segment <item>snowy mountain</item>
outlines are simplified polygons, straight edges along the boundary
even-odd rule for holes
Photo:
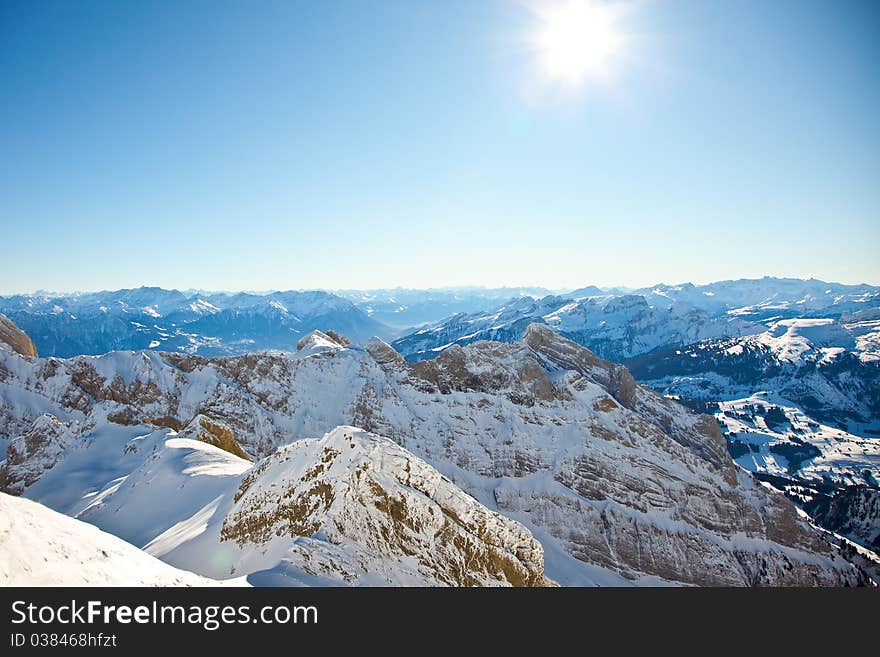
[[[542,547],[523,526],[485,508],[425,463],[392,442],[351,427],[338,427],[320,439],[301,440],[282,448],[254,465],[234,454],[240,450],[233,440],[226,451],[206,441],[182,437],[188,432],[139,427],[137,431],[101,431],[90,435],[95,444],[71,444],[63,461],[51,464],[24,488],[26,494],[143,548],[142,562],[155,557],[175,566],[215,579],[243,577],[255,585],[335,585],[458,586],[545,585]],[[69,548],[76,554],[92,549],[88,544]],[[47,537],[56,538],[53,528],[46,527]],[[207,424],[201,415],[191,423]]]
[[[393,344],[409,360],[427,359],[451,344],[466,344],[482,339],[517,341],[530,323],[545,323],[561,334],[612,360],[624,360],[662,347],[686,345],[706,339],[743,336],[763,332],[771,321],[794,317],[844,318],[853,323],[860,317],[876,320],[880,311],[880,288],[866,285],[845,285],[814,280],[768,278],[763,279],[727,281],[698,286],[689,283],[675,286],[659,285],[626,293],[589,286],[562,295],[537,298],[522,296],[508,299],[490,309],[476,312],[462,312],[421,328],[396,340]]]
[[[359,348],[341,337],[317,333],[303,338],[299,353],[266,353],[211,359],[185,354],[125,351],[94,357],[30,359],[0,350],[0,434],[11,437],[0,477],[3,487],[100,526],[170,563],[214,578],[247,575],[253,583],[541,583],[540,551],[546,576],[562,584],[859,584],[865,576],[801,518],[791,501],[759,484],[730,460],[723,435],[712,417],[697,415],[633,380],[626,368],[603,360],[540,324],[533,324],[518,343],[481,342],[446,349],[437,358],[412,364],[380,339]],[[212,439],[181,438],[203,430],[238,446],[255,464],[218,447]]]
[[[551,292],[543,288],[495,288],[461,287],[423,290],[415,289],[343,290],[334,291],[340,296],[349,300],[373,318],[398,331],[439,321],[454,314],[485,311],[513,298],[542,298]]]
[[[712,317],[705,311],[680,303],[665,307],[650,306],[644,297],[633,295],[588,297],[575,300],[565,296],[550,296],[539,299],[525,298],[513,300],[488,312],[454,316],[437,325],[426,327],[393,342],[393,346],[409,360],[414,361],[432,357],[452,344],[464,345],[481,340],[515,342],[521,339],[527,326],[533,323],[544,323],[562,335],[591,349],[604,358],[621,360],[665,346],[689,344],[699,340],[733,335],[738,336],[761,332],[765,328],[760,324],[729,316]]]
[[[336,330],[359,343],[375,335],[387,339],[403,335],[394,345],[410,360],[426,358],[450,343],[466,344],[479,339],[518,341],[528,323],[542,322],[607,358],[621,360],[658,348],[712,338],[739,336],[761,331],[755,324],[781,318],[851,316],[880,310],[880,288],[865,285],[851,286],[812,280],[764,278],[756,280],[726,281],[704,285],[659,285],[632,292],[588,286],[554,297],[542,288],[458,288],[423,290],[404,289],[326,292],[215,293],[169,290],[154,287],[65,295],[41,293],[0,297],[0,311],[32,337],[39,353],[51,356],[97,355],[113,350],[150,349],[215,356],[236,355],[271,349],[291,351],[298,340],[313,330]]]
[[[627,361],[635,376],[664,393],[686,400],[707,401],[726,401],[744,398],[761,391],[798,406],[814,419],[864,435],[880,436],[880,353],[877,348],[880,331],[880,320],[852,322],[846,316],[842,321],[830,319],[800,319],[774,321],[764,333],[737,338],[704,341],[683,347],[660,350]]]
[[[139,289],[68,295],[19,295],[0,298],[0,310],[32,337],[41,354],[62,357],[129,349],[152,349],[209,355],[232,355],[268,349],[294,350],[297,340],[314,329],[335,330],[346,333],[356,340],[364,340],[375,335],[389,335],[390,329],[369,316],[349,301],[327,292],[274,292],[266,294],[185,293],[157,288]]]
[[[0,586],[211,586],[217,582],[172,567],[118,538],[84,522],[71,518],[32,501],[0,493]]]
[[[859,483],[878,484],[862,472],[876,472],[880,429],[880,302],[877,288],[788,279],[729,281],[706,285],[657,286],[619,295],[589,287],[567,296],[514,300],[490,312],[458,315],[394,341],[393,345],[411,361],[431,358],[449,348],[483,339],[516,342],[532,322],[539,322],[604,357],[625,362],[637,379],[695,409],[715,412],[728,433],[731,452],[741,466],[767,477],[793,477],[797,480],[773,479],[784,492],[808,485],[814,496]],[[760,410],[765,403],[778,406],[791,420],[787,429],[777,433],[761,424]],[[748,421],[747,441],[732,426]],[[785,451],[797,455],[795,468],[781,455]],[[798,447],[792,441],[807,441],[809,448]],[[848,450],[848,459],[839,458],[842,449]],[[829,483],[815,488],[823,476]],[[791,495],[800,504],[804,496]]]
[[[650,305],[668,308],[677,302],[701,309],[714,316],[724,313],[756,321],[771,319],[820,316],[838,318],[842,314],[880,305],[880,288],[868,285],[848,285],[817,280],[766,277],[761,279],[746,279],[722,281],[699,286],[688,283],[679,285],[657,285],[633,291],[635,295],[643,296]]]
[[[626,361],[635,376],[660,392],[677,398],[693,408],[713,411],[725,431],[730,452],[740,466],[753,471],[811,512],[829,503],[832,496],[852,486],[864,486],[877,491],[880,465],[880,361],[877,348],[880,326],[872,311],[864,311],[835,320],[830,318],[783,320],[773,322],[765,333],[738,338],[705,341],[688,346],[657,351]],[[820,513],[816,519],[823,525],[830,517]],[[880,518],[874,517],[875,526],[880,532]]]
[[[257,569],[265,554],[283,554],[282,560],[270,569],[260,569],[253,579],[262,583],[287,584],[293,570],[318,578],[358,585],[542,586],[550,584],[543,575],[543,548],[522,525],[484,507],[430,466],[391,441],[350,427],[338,427],[319,440],[300,440],[280,449],[249,472],[235,493],[234,502],[220,529],[220,540],[233,541],[256,562],[247,569]]]

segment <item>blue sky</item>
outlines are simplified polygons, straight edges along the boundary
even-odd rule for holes
[[[89,290],[144,285],[209,289],[420,287],[451,285],[640,285],[780,275],[880,283],[880,3],[845,0],[642,0],[606,3],[625,11],[613,25],[623,45],[607,58],[607,73],[573,82],[548,77],[533,46],[542,24],[534,2],[503,0],[268,2],[5,2],[0,5],[0,198],[4,238],[0,292]]]

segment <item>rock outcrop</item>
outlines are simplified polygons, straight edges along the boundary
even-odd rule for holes
[[[235,439],[233,429],[227,425],[204,415],[199,414],[178,434],[182,438],[189,438],[213,445],[243,459],[248,460],[253,460],[240,446]]]
[[[331,349],[339,349],[352,344],[348,339],[332,331],[325,333],[319,330],[314,330],[299,340],[297,344],[297,351],[304,351],[311,352],[316,350]]]
[[[414,583],[459,586],[542,586],[550,584],[543,574],[543,548],[522,525],[484,507],[420,459],[389,440],[351,427],[338,427],[320,439],[296,441],[268,457],[248,474],[235,494],[236,502],[222,526],[221,539],[274,552],[276,544],[302,537],[321,537],[287,550],[284,559],[287,567],[293,566],[314,576],[342,577],[350,584],[366,578],[373,583]],[[336,547],[332,552],[321,547],[324,541]]]
[[[11,320],[3,314],[0,314],[0,345],[6,345],[15,352],[22,355],[30,357],[38,357],[37,351],[30,337],[23,331]]]
[[[20,494],[29,486],[50,470],[63,458],[66,450],[74,438],[68,428],[54,415],[46,413],[37,417],[26,433],[10,441],[7,447],[5,461],[0,464],[0,491],[16,494]]]

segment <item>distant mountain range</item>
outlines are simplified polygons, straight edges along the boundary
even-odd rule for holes
[[[590,286],[559,295],[542,288],[457,288],[426,290],[400,289],[360,291],[298,291],[258,293],[206,293],[149,287],[80,294],[35,293],[0,297],[0,310],[30,336],[40,354],[66,357],[120,350],[156,349],[213,356],[242,354],[270,349],[292,351],[300,338],[315,329],[337,331],[360,343],[372,337],[396,340],[395,345],[410,361],[429,357],[451,343],[464,344],[481,339],[518,340],[529,322],[542,322],[609,359],[624,359],[666,346],[692,343],[703,339],[740,336],[761,332],[767,320],[795,317],[837,317],[880,305],[880,288],[864,285],[844,285],[812,280],[766,278],[754,280],[725,281],[708,285],[661,285],[630,291]]]
[[[537,287],[513,287],[495,288],[461,287],[457,288],[429,289],[425,290],[404,288],[371,290],[338,290],[334,292],[349,300],[373,318],[391,328],[396,336],[420,326],[434,322],[458,313],[469,313],[478,312],[515,298],[539,298],[552,294],[550,290]]]
[[[216,356],[238,354],[272,349],[294,351],[298,340],[314,329],[342,331],[358,342],[376,335],[388,335],[391,330],[346,299],[323,291],[298,292],[197,294],[157,288],[139,288],[83,294],[63,295],[17,295],[0,298],[0,310],[32,337],[40,355],[64,357],[87,354],[96,355],[116,350],[150,349]]]
[[[393,345],[410,360],[426,359],[451,344],[465,344],[483,339],[507,341],[518,340],[527,325],[534,322],[547,324],[567,337],[590,348],[605,358],[620,360],[646,353],[659,348],[689,344],[710,338],[735,337],[764,332],[770,321],[798,317],[841,318],[880,306],[880,287],[864,285],[845,285],[814,280],[766,278],[751,280],[724,281],[700,286],[689,284],[674,286],[660,285],[624,293],[590,287],[567,294],[539,298],[519,297],[477,313],[461,313],[422,328],[396,340]]]

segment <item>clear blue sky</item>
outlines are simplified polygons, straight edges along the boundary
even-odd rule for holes
[[[613,23],[623,45],[607,58],[609,73],[569,83],[549,76],[539,63],[533,40],[543,25],[531,2],[507,0],[329,0],[325,2],[99,2],[0,2],[0,206],[3,244],[0,292],[90,290],[149,284],[181,288],[240,289],[529,284],[561,287],[600,284],[636,285],[783,275],[880,284],[880,3],[845,0],[644,0],[610,4],[628,10]]]

